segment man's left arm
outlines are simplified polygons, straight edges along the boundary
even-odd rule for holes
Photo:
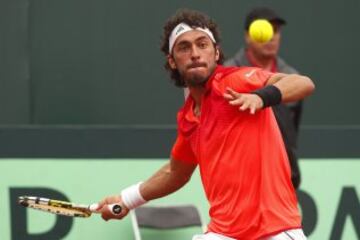
[[[281,96],[281,102],[284,103],[296,101],[303,99],[311,94],[315,90],[315,86],[312,80],[308,77],[296,74],[289,74],[277,73],[272,75],[267,82],[266,86],[272,85],[280,90]]]
[[[276,105],[282,102],[283,103],[291,102],[300,100],[310,95],[314,91],[315,87],[313,81],[308,77],[296,74],[290,74],[276,73],[269,77],[264,87],[256,90],[250,93],[239,93],[230,88],[227,88],[224,94],[224,98],[228,101],[230,105],[238,107],[240,111],[250,111],[251,114],[253,114],[257,111],[263,108]]]

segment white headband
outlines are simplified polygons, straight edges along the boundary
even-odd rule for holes
[[[191,27],[185,23],[180,23],[174,28],[170,35],[169,40],[169,53],[171,53],[175,42],[179,36],[186,32],[194,30],[198,30],[203,32],[207,34],[214,43],[216,43],[216,41],[211,31],[207,28],[199,28],[201,27],[193,28]]]

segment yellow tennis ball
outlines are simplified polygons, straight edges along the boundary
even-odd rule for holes
[[[274,34],[274,32],[273,28],[271,24],[268,20],[263,19],[259,19],[252,22],[249,28],[249,33],[250,37],[253,41],[261,43],[265,43],[271,40]]]

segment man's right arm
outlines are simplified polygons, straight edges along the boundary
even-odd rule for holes
[[[171,158],[170,162],[166,164],[151,177],[140,186],[140,192],[143,198],[147,201],[163,197],[172,193],[179,189],[187,183],[190,179],[197,165],[178,160]]]
[[[189,163],[171,158],[170,162],[167,163],[161,168],[152,176],[147,180],[138,186],[131,186],[128,191],[125,190],[127,196],[118,195],[112,196],[107,197],[99,203],[99,210],[101,210],[102,217],[104,220],[115,219],[120,219],[124,217],[128,214],[129,210],[128,206],[124,202],[124,198],[126,197],[128,203],[135,203],[144,201],[148,201],[166,196],[174,192],[179,189],[187,183],[190,179],[197,165],[195,164]],[[117,215],[113,215],[105,205],[114,204],[114,203],[121,205],[123,209],[121,213]],[[124,191],[121,193],[124,194]]]

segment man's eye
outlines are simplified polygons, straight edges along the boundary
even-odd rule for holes
[[[178,47],[179,51],[187,51],[187,50],[189,47],[185,45],[182,45]]]
[[[203,49],[207,47],[209,45],[205,42],[201,42],[199,45],[199,47]]]

